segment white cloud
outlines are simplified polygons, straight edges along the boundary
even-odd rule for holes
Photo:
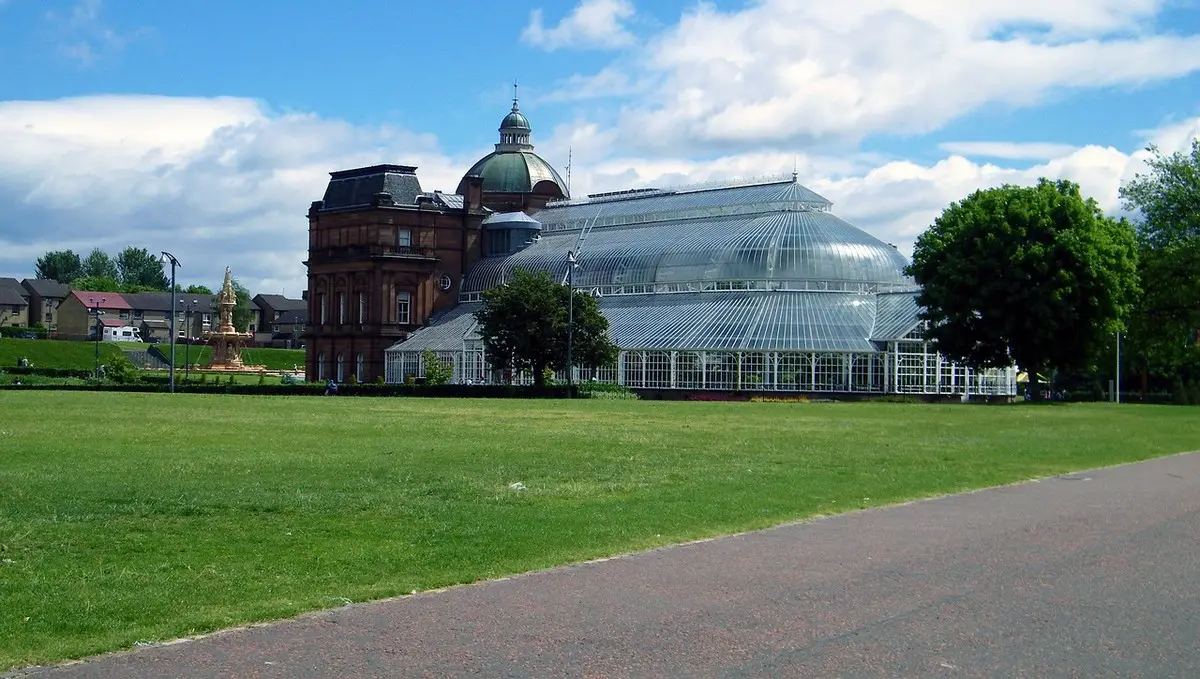
[[[631,0],[582,0],[579,4],[555,26],[547,28],[544,23],[543,11],[537,8],[531,12],[530,21],[522,33],[522,41],[542,49],[553,51],[562,48],[615,48],[627,46],[634,42],[634,37],[623,24],[636,13]]]
[[[276,115],[255,101],[232,98],[205,99],[138,96],[101,96],[43,102],[0,102],[0,148],[5,148],[5,162],[0,164],[0,202],[6,209],[0,220],[0,270],[17,277],[31,276],[35,258],[47,250],[69,248],[85,252],[96,245],[112,252],[129,245],[174,252],[185,265],[178,274],[184,281],[216,285],[226,264],[255,291],[301,290],[305,283],[304,257],[307,246],[307,206],[322,196],[330,171],[380,162],[417,164],[423,187],[453,191],[469,160],[453,160],[440,152],[435,138],[390,128],[366,128],[306,115]]]
[[[61,55],[83,67],[91,67],[103,58],[120,53],[130,42],[149,33],[149,29],[143,27],[120,32],[102,20],[102,0],[79,0],[66,15],[51,11],[46,13],[46,21],[58,38],[58,50]]]
[[[171,251],[184,263],[178,274],[184,283],[218,284],[226,264],[254,291],[298,293],[304,286],[308,204],[321,198],[331,171],[381,162],[415,164],[423,187],[453,191],[462,173],[486,148],[449,156],[434,137],[387,127],[363,127],[310,115],[279,114],[250,99],[101,96],[43,102],[0,102],[0,146],[6,152],[0,179],[0,276],[30,276],[35,258],[47,250],[68,248],[84,252],[97,245],[112,252],[128,245]],[[682,152],[643,156],[616,143],[618,133],[583,119],[552,129],[537,150],[562,170],[568,148],[573,149],[573,194],[791,172],[795,168],[802,182],[833,200],[837,215],[908,252],[917,235],[949,204],[976,189],[1007,183],[1031,183],[1041,176],[1075,180],[1108,211],[1119,211],[1118,187],[1144,167],[1145,151],[1095,146],[1067,148],[1034,164],[977,162],[953,152],[931,165],[867,154],[819,155],[788,148],[765,152],[741,151],[701,160]],[[1141,143],[1157,143],[1166,152],[1185,149],[1200,132],[1200,118],[1174,121],[1141,134]]]
[[[948,153],[972,157],[983,157],[1014,160],[1045,160],[1065,156],[1075,150],[1073,145],[1044,142],[945,142],[938,145],[939,149]]]
[[[1200,36],[1155,34],[1152,26],[1168,0],[979,0],[969,3],[953,0],[759,0],[742,9],[724,12],[705,2],[686,12],[677,23],[598,74],[601,82],[641,83],[646,96],[624,104],[619,125],[625,142],[658,151],[683,148],[719,150],[821,141],[856,141],[870,134],[921,134],[982,108],[1031,106],[1073,88],[1133,87],[1200,71]],[[586,75],[564,82],[559,98],[580,97],[595,81]]]

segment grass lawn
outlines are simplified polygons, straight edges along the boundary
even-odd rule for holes
[[[26,357],[35,367],[71,369],[92,371],[95,365],[96,342],[46,340],[42,339],[36,340],[9,338],[0,338],[0,367],[13,367],[21,357]],[[104,363],[119,355],[120,350],[115,343],[100,342],[100,362]]]
[[[394,399],[0,391],[0,669],[59,660],[315,609],[471,581],[806,517],[1200,448],[1200,420],[1194,409],[1127,405],[1007,406],[732,403]]]

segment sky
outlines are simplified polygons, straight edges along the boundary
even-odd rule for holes
[[[800,182],[833,201],[836,215],[909,254],[916,237],[950,204],[977,189],[1050,177],[1074,180],[1109,213],[1122,214],[1118,188],[1143,168],[1148,144],[1173,153],[1200,135],[1200,0],[576,0],[328,1],[294,0],[0,0],[0,276],[31,277],[37,256],[54,249],[118,251],[129,244],[177,256],[181,284],[219,285],[226,265],[255,292],[298,295],[306,286],[307,206],[322,197],[330,171],[383,162],[414,165],[424,189],[454,191],[462,174],[497,141],[497,126],[511,106],[514,82],[538,152],[571,179],[571,195],[797,172]]]

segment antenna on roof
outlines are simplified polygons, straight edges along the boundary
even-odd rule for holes
[[[513,84],[513,109],[514,111],[518,110],[518,83],[516,79],[514,79]]]
[[[569,146],[568,151],[568,160],[566,165],[567,179],[567,193],[570,194],[571,184],[571,176],[572,154],[572,147]]]
[[[794,153],[793,164],[792,181],[794,182],[798,181],[798,156]]]

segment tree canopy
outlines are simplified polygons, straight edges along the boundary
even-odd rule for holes
[[[531,372],[537,385],[544,385],[546,369],[563,370],[567,367],[568,304],[571,298],[568,287],[557,283],[545,272],[532,273],[517,269],[508,283],[484,292],[482,306],[475,314],[488,358],[493,368],[507,372]],[[609,365],[616,359],[618,351],[607,336],[608,321],[600,312],[596,300],[584,291],[575,290],[574,295],[574,330],[572,340],[572,362],[578,367],[593,368]]]
[[[82,275],[83,269],[82,261],[79,255],[69,250],[50,251],[38,258],[35,264],[35,276],[40,279],[51,279],[67,285]]]
[[[120,277],[116,262],[106,253],[99,248],[94,248],[83,261],[83,266],[82,275],[86,277],[116,279],[120,283]]]
[[[1041,180],[1033,187],[1005,186],[976,192],[949,207],[917,241],[909,272],[923,288],[918,301],[929,324],[929,336],[940,352],[974,367],[1000,367],[1015,363],[1029,374],[1036,398],[1038,373],[1053,369],[1069,369],[1087,365],[1127,316],[1138,290],[1135,233],[1130,223],[1104,216],[1093,199],[1085,199],[1074,182]]]
[[[1137,226],[1140,255],[1140,275],[1143,291],[1137,302],[1130,329],[1130,351],[1136,357],[1138,369],[1171,379],[1188,370],[1200,373],[1200,350],[1196,331],[1200,328],[1200,220],[1200,140],[1193,140],[1190,153],[1179,152],[1168,155],[1152,145],[1148,149],[1147,172],[1138,174],[1121,188],[1120,193],[1125,209],[1138,213]]]
[[[160,261],[146,249],[129,246],[122,250],[116,257],[115,262],[118,273],[117,279],[124,289],[142,288],[148,290],[168,290],[169,280]]]

